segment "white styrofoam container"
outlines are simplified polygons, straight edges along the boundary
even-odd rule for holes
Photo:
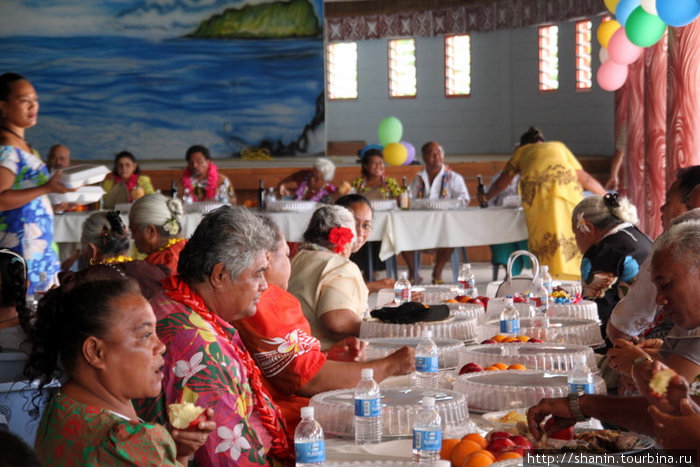
[[[77,188],[82,186],[102,182],[110,171],[105,165],[81,164],[80,165],[72,166],[62,170],[59,180],[64,185],[69,188]]]

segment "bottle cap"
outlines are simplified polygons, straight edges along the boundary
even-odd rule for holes
[[[373,368],[363,368],[361,371],[361,377],[364,378],[373,378]]]
[[[408,273],[406,272],[401,272],[399,275],[399,279],[407,279],[408,277]]]
[[[423,331],[423,337],[426,338],[432,339],[433,335],[433,331],[431,329],[427,329]]]
[[[423,406],[429,408],[433,408],[435,405],[435,398],[431,396],[424,396],[422,402]]]
[[[513,305],[514,302],[512,297],[506,297],[504,301],[505,304],[508,305]]]
[[[541,265],[540,268],[542,271],[542,273],[547,273],[548,271],[548,266],[546,265]]]
[[[301,407],[301,418],[313,418],[314,416],[314,407],[312,406]]]

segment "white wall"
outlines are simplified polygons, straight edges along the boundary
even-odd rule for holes
[[[560,90],[542,94],[538,89],[538,45],[536,27],[472,34],[472,90],[469,98],[444,98],[444,37],[416,37],[418,87],[416,99],[388,99],[387,39],[359,41],[358,46],[359,99],[352,101],[326,101],[326,128],[328,141],[364,140],[370,143],[377,143],[376,127],[382,118],[393,115],[403,122],[405,139],[418,148],[426,141],[435,140],[442,144],[448,154],[509,153],[522,132],[532,125],[539,127],[548,139],[564,141],[576,155],[609,155],[613,153],[614,94],[601,90],[594,81],[598,62],[598,45],[594,35],[600,20],[596,17],[593,24],[594,64],[593,89],[584,93],[575,91],[574,22],[559,23],[559,68]]]

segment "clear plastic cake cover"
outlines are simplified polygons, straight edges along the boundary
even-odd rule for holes
[[[529,370],[545,370],[553,372],[567,372],[573,367],[577,356],[584,356],[591,372],[598,372],[595,355],[591,347],[581,345],[567,344],[527,343],[498,343],[496,344],[482,344],[463,347],[459,350],[458,370],[468,363],[473,362],[485,368],[499,362],[504,363],[509,366],[515,364],[522,364]]]
[[[409,346],[415,348],[422,339],[415,337],[407,337],[405,338],[369,338],[364,340],[368,343],[366,350],[367,360],[382,358],[404,346]],[[442,338],[437,338],[433,339],[438,347],[439,361],[439,368],[454,368],[458,363],[460,351],[464,348],[464,344],[461,340]]]
[[[407,324],[384,323],[374,318],[366,319],[361,323],[360,336],[361,339],[376,337],[421,337],[424,331],[430,329],[434,338],[444,338],[455,339],[461,341],[473,341],[477,335],[477,331],[478,323],[476,318],[458,319],[450,317],[444,320],[432,322],[422,322]]]
[[[554,317],[549,319],[549,324],[544,335],[544,341],[548,343],[561,343],[581,345],[596,347],[604,345],[604,341],[601,334],[600,325],[598,321],[575,318],[568,318]],[[480,326],[478,340],[482,341],[500,333],[500,324],[499,320],[494,319]],[[532,318],[520,318],[520,334],[530,336],[536,334],[540,334],[541,329],[534,328]]]

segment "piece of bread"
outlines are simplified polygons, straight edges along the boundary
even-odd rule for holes
[[[168,417],[171,425],[177,429],[189,429],[196,428],[204,413],[205,408],[199,407],[189,402],[170,404],[168,407]]]
[[[664,369],[656,373],[651,379],[649,383],[649,387],[653,396],[660,398],[666,395],[666,394],[670,381],[676,374],[673,370],[669,369]]]

